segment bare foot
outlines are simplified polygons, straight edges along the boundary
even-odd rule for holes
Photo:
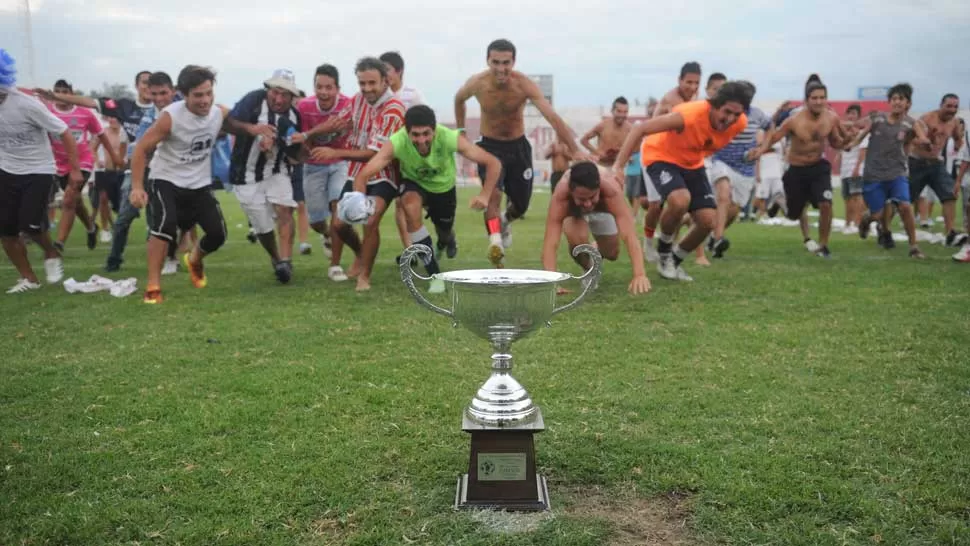
[[[695,260],[695,264],[702,266],[707,267],[711,265],[711,262],[706,258],[708,257],[701,255],[703,256],[697,256]]]
[[[362,276],[357,279],[356,290],[358,292],[362,292],[370,290],[371,286],[369,280]]]
[[[348,278],[355,278],[360,275],[362,270],[362,265],[359,257],[354,260],[354,261],[350,268],[347,270],[346,274]]]

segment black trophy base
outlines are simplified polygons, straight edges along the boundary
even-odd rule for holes
[[[523,512],[536,512],[547,511],[551,509],[545,476],[536,475],[536,499],[522,500],[468,500],[468,474],[463,474],[458,479],[454,506],[455,510],[481,509],[486,510],[501,510]]]
[[[455,500],[455,509],[467,509],[471,508],[516,511],[545,511],[550,509],[550,505],[546,480],[536,472],[534,435],[544,429],[544,421],[539,411],[528,423],[500,426],[480,425],[464,415],[462,427],[471,437],[468,471],[458,479]]]

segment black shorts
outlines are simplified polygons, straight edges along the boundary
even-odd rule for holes
[[[68,186],[69,179],[69,175],[56,175],[56,179],[61,190],[66,191]],[[86,184],[90,178],[91,172],[86,170],[82,170],[81,172],[83,180],[78,190],[82,189],[84,184]]]
[[[691,195],[688,211],[692,212],[702,209],[715,209],[716,205],[712,188],[706,174],[705,168],[693,169],[687,169],[671,163],[659,161],[646,165],[646,172],[655,188],[661,197],[661,201],[665,202],[669,194],[678,189],[687,189]]]
[[[822,202],[831,202],[833,196],[831,182],[831,165],[826,159],[821,159],[818,163],[806,166],[799,166],[791,165],[782,177],[786,199],[788,218],[792,220],[798,220],[809,202],[816,210]]]
[[[551,176],[550,182],[551,184],[551,191],[555,191],[556,186],[563,176],[566,171],[554,171]]]
[[[120,209],[121,188],[123,184],[125,175],[123,171],[99,171],[95,173],[95,189],[99,192],[104,192],[107,196],[112,209],[116,214]]]
[[[498,158],[502,165],[502,171],[499,178],[498,186],[505,194],[517,213],[521,215],[527,211],[531,199],[533,186],[533,166],[532,159],[533,151],[527,137],[523,136],[517,139],[508,141],[481,137],[477,145]],[[479,176],[481,180],[485,181],[485,169],[484,165],[479,165]]]
[[[7,237],[17,237],[21,232],[34,234],[42,232],[48,229],[48,205],[51,192],[54,185],[54,177],[50,174],[37,174],[17,175],[0,170],[0,236]]]
[[[298,165],[289,165],[291,183],[293,191],[293,198],[297,203],[301,203],[305,202],[305,196],[303,184],[304,174],[304,167],[303,163]]]
[[[225,230],[224,220],[217,200],[213,195],[211,186],[198,189],[188,189],[177,186],[169,181],[161,179],[152,179],[148,188],[149,202],[147,214],[149,228],[151,235],[171,241],[175,241],[178,230],[185,232],[198,225],[207,233],[220,229]]]
[[[909,157],[908,162],[909,172],[910,198],[914,201],[920,197],[926,186],[930,187],[937,196],[942,204],[956,199],[954,191],[955,182],[946,171],[942,161],[925,159],[913,157]]]
[[[365,195],[383,198],[385,202],[385,206],[389,206],[396,197],[402,193],[400,186],[396,186],[387,180],[367,184]],[[341,196],[346,193],[353,192],[353,179],[346,182],[341,192]]]
[[[410,180],[402,180],[402,195],[411,192],[417,192],[421,197],[423,202],[423,206],[427,211],[427,218],[431,219],[432,223],[437,226],[442,226],[449,229],[454,223],[457,206],[457,195],[455,186],[443,193],[433,193],[428,191],[415,182]]]

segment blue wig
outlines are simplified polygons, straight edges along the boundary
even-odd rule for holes
[[[16,82],[16,71],[14,58],[4,49],[0,48],[0,87],[14,87]]]

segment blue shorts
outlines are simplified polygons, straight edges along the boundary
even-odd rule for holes
[[[875,214],[883,209],[887,200],[897,204],[906,203],[910,203],[909,182],[906,176],[901,176],[889,181],[865,182],[863,191],[865,203],[869,209],[870,213]]]

